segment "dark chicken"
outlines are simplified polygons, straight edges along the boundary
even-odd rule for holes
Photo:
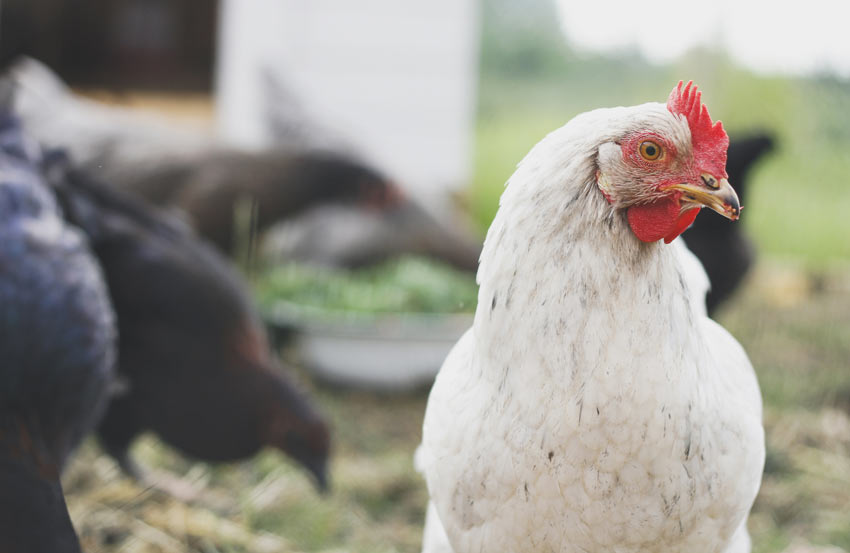
[[[706,296],[707,309],[710,315],[716,311],[717,307],[730,297],[740,284],[755,260],[755,248],[741,225],[737,225],[717,214],[708,212],[703,217],[699,217],[683,236],[688,247],[700,260],[709,278],[711,287]],[[729,145],[727,163],[727,170],[730,182],[736,191],[742,204],[746,206],[748,176],[756,161],[772,149],[774,141],[770,135],[761,133],[742,137],[732,138]]]
[[[167,215],[91,179],[60,161],[55,164],[52,183],[69,219],[87,234],[104,271],[119,325],[119,372],[128,383],[128,392],[112,401],[97,433],[106,449],[129,471],[135,471],[127,450],[140,431],[153,430],[163,441],[190,456],[209,461],[232,461],[250,456],[266,445],[278,448],[306,467],[315,477],[320,488],[325,486],[329,438],[327,426],[307,397],[293,386],[270,351],[263,327],[240,278],[215,250],[196,238],[187,228]]]
[[[83,235],[63,222],[60,211],[41,174],[41,151],[24,137],[16,121],[5,113],[0,113],[0,379],[0,551],[14,553],[60,553],[81,551],[68,514],[59,478],[62,467],[75,447],[97,422],[107,402],[114,372],[115,340],[114,319],[102,275]]]
[[[240,201],[256,202],[256,230],[261,231],[274,223],[319,205],[334,204],[350,204],[380,209],[402,202],[401,193],[395,185],[373,170],[358,162],[334,153],[296,153],[275,150],[259,153],[225,151],[206,152],[172,159],[164,159],[155,166],[147,164],[143,167],[114,160],[87,165],[94,174],[94,164],[106,167],[101,171],[112,183],[157,205],[177,208],[185,212],[196,231],[223,251],[232,253],[239,246],[234,225],[236,209]]]

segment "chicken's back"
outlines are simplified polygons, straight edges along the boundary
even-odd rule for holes
[[[63,223],[60,212],[42,177],[40,150],[23,136],[15,120],[0,114],[0,312],[0,439],[0,545],[15,545],[8,551],[79,551],[63,498],[58,474],[71,451],[96,423],[106,404],[113,375],[115,329],[112,311],[101,274],[81,234]]]

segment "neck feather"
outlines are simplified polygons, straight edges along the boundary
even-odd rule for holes
[[[528,156],[509,183],[483,248],[478,276],[480,289],[474,328],[480,354],[511,349],[513,358],[534,351],[563,358],[560,366],[578,368],[599,365],[599,351],[618,347],[624,355],[643,344],[667,344],[672,351],[692,342],[693,319],[689,287],[678,256],[672,246],[638,241],[622,213],[611,208],[595,184],[595,161],[592,144],[574,156],[565,158],[544,141]],[[551,167],[534,163],[536,159],[567,159],[561,166]],[[543,145],[544,156],[534,156]]]

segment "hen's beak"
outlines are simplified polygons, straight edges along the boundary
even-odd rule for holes
[[[681,200],[685,203],[699,204],[708,208],[733,221],[739,219],[741,208],[737,194],[726,178],[718,179],[708,174],[701,174],[699,184],[686,183],[673,185],[668,189],[678,190],[683,193]]]

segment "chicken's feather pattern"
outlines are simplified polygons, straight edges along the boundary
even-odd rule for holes
[[[705,277],[680,248],[638,241],[621,210],[606,200],[595,181],[601,164],[616,164],[620,158],[619,138],[647,128],[664,136],[690,141],[687,122],[658,103],[632,107],[598,110],[580,115],[535,146],[511,177],[485,241],[478,276],[481,291],[473,325],[447,357],[429,397],[418,460],[431,496],[424,552],[694,553],[744,553],[750,550],[745,520],[759,486],[764,457],[761,401],[754,373],[742,348],[726,331],[704,316]]]

